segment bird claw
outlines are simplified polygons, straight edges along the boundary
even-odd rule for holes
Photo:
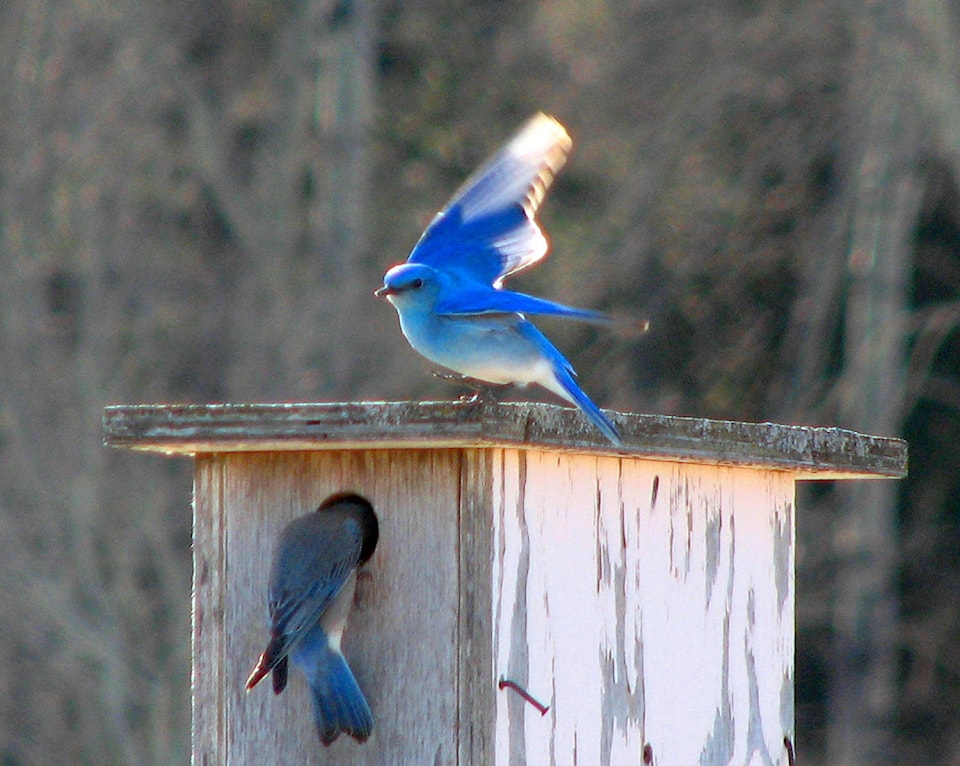
[[[457,373],[450,373],[442,371],[432,371],[432,375],[438,378],[467,386],[471,391],[459,397],[458,402],[467,405],[496,403],[497,399],[496,393],[510,386],[510,383],[500,384],[491,383]]]
[[[480,382],[475,388],[474,392],[471,397],[472,403],[485,404],[494,404],[498,402],[497,394],[510,386],[512,384],[492,384]]]
[[[444,380],[457,383],[463,383],[472,380],[466,376],[456,373],[451,373],[439,370],[434,370],[430,373],[435,377]]]

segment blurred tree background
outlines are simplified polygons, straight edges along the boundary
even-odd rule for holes
[[[648,412],[842,426],[911,440],[911,476],[907,481],[809,485],[799,499],[797,718],[800,756],[805,763],[960,763],[960,133],[960,4],[955,0],[622,0],[444,0],[199,0],[145,4],[134,0],[6,0],[0,7],[0,573],[0,764],[165,764],[189,761],[189,465],[110,451],[100,447],[101,407],[116,402],[346,400],[457,395],[402,340],[393,310],[372,296],[386,267],[405,258],[424,225],[469,171],[538,108],[555,114],[575,136],[575,151],[542,213],[556,256],[514,285],[563,302],[650,318],[651,332],[635,339],[545,320],[544,327],[579,369],[584,387],[602,406]]]

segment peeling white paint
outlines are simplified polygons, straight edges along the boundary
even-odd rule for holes
[[[656,765],[787,763],[783,737],[793,735],[794,583],[793,579],[794,475],[779,471],[508,450],[496,451],[493,494],[495,509],[493,584],[494,675],[516,681],[551,710],[544,716],[509,688],[497,694],[495,752],[497,764],[642,764],[644,745],[649,745]]]

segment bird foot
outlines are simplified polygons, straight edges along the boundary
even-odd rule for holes
[[[450,373],[442,371],[432,371],[433,375],[438,378],[467,386],[472,391],[459,397],[458,401],[465,404],[482,404],[495,403],[497,399],[497,393],[509,387],[511,383],[499,384],[491,383],[457,373]]]

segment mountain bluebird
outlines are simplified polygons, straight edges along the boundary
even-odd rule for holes
[[[469,379],[494,384],[539,385],[581,409],[589,419],[614,445],[622,444],[616,427],[577,385],[573,366],[529,320],[526,315],[552,315],[599,323],[611,321],[601,313],[572,307],[501,288],[504,279],[542,260],[549,248],[535,215],[554,177],[563,165],[573,144],[565,128],[554,119],[540,112],[525,124],[512,140],[473,174],[428,226],[405,263],[389,268],[376,295],[386,297],[397,310],[402,330],[412,347],[424,357]]]
[[[357,568],[369,559],[377,545],[379,530],[377,518],[369,502],[355,494],[337,494],[325,500],[316,511],[292,521],[281,533],[270,573],[268,595],[271,638],[245,685],[248,691],[272,670],[274,694],[280,694],[286,686],[288,657],[303,671],[310,687],[316,725],[321,742],[328,746],[343,731],[361,743],[369,737],[373,724],[372,713],[340,649],[341,638],[354,596]]]

